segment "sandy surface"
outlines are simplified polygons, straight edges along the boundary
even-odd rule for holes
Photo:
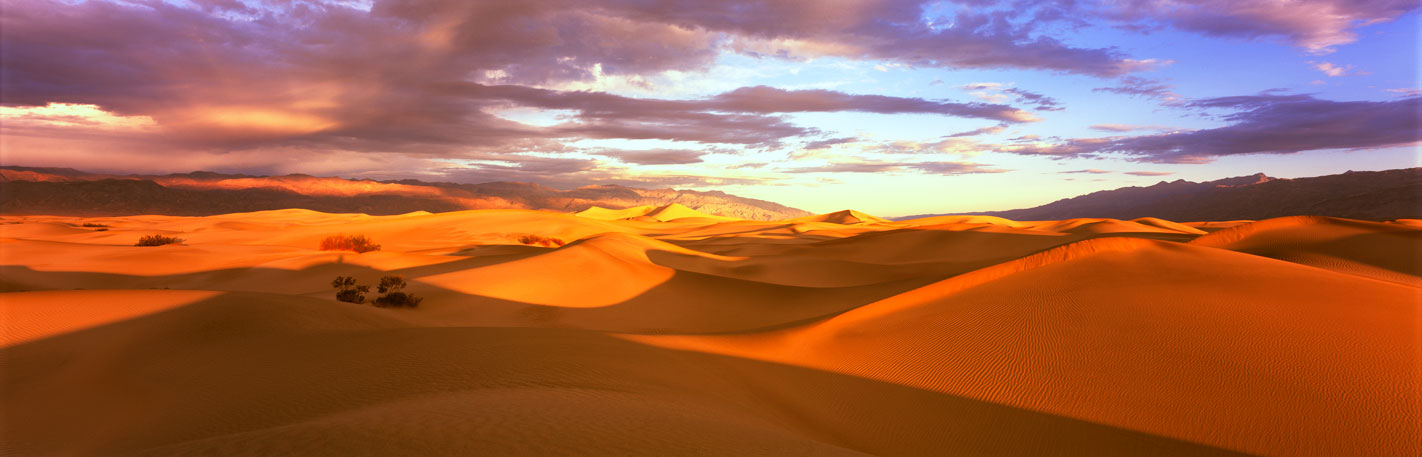
[[[853,210],[769,223],[714,217],[676,206],[586,211],[576,215],[510,209],[376,217],[289,210],[204,217],[0,216],[0,455],[42,456],[213,455],[1093,455],[1416,456],[1422,450],[1422,227],[1414,221],[1379,223],[1312,217],[1222,222],[1091,219],[1020,221],[952,215],[895,223]],[[396,272],[410,280],[409,292],[426,298],[418,309],[393,309],[337,302],[330,280],[354,275],[367,285]],[[318,251],[320,239],[334,234],[365,234],[384,248],[367,253]],[[183,245],[136,247],[133,242],[149,233],[183,237]],[[562,247],[522,245],[523,235],[558,238]]]

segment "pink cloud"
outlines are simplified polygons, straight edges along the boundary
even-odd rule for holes
[[[1185,30],[1209,35],[1249,39],[1270,37],[1280,39],[1317,53],[1326,53],[1336,46],[1353,42],[1358,38],[1355,29],[1374,23],[1391,20],[1418,8],[1416,0],[1294,0],[1288,1],[1266,0],[1136,0],[1109,4],[1101,10],[1105,16],[1128,22],[1157,21]]]

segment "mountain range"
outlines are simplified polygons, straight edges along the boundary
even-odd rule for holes
[[[532,183],[506,182],[463,184],[411,180],[383,181],[302,175],[258,176],[201,172],[161,175],[111,175],[90,173],[72,169],[0,166],[0,212],[15,214],[41,214],[79,216],[109,216],[147,214],[194,216],[293,208],[309,209],[323,212],[389,215],[418,211],[443,212],[473,209],[530,209],[575,212],[596,206],[618,208],[679,204],[703,213],[752,220],[777,220],[812,215],[806,211],[767,201],[735,196],[718,191],[699,191],[668,189],[646,189],[609,185],[585,186],[565,191]]]
[[[1206,182],[1164,181],[1145,187],[1134,186],[1096,192],[1061,200],[1031,208],[975,213],[1015,220],[1056,220],[1074,218],[1111,218],[1123,220],[1150,217],[1179,221],[1255,220],[1296,215],[1326,216],[1369,220],[1422,219],[1422,167],[1381,171],[1353,172],[1316,177],[1289,179],[1271,177],[1261,173]],[[924,214],[897,218],[903,220],[949,214]]]

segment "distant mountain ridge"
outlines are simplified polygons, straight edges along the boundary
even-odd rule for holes
[[[1382,171],[1352,172],[1317,177],[1290,179],[1270,177],[1262,173],[1198,183],[1184,180],[1164,181],[1145,187],[1127,187],[1091,193],[1032,208],[976,213],[1016,220],[1058,220],[1074,218],[1110,218],[1126,220],[1144,217],[1152,217],[1175,221],[1259,220],[1276,217],[1306,215],[1371,220],[1422,218],[1422,167]],[[933,214],[896,218],[902,220],[947,214]]]
[[[473,209],[534,209],[567,212],[581,211],[595,206],[617,208],[679,204],[707,214],[755,220],[776,220],[811,215],[806,211],[767,201],[735,196],[718,191],[699,191],[668,189],[644,189],[610,185],[586,186],[566,191],[531,183],[507,182],[464,184],[412,180],[383,181],[302,175],[260,176],[198,172],[162,175],[105,175],[64,168],[0,166],[0,213],[84,216],[108,216],[150,214],[194,216],[292,208],[329,212],[386,215],[418,211],[443,212]]]

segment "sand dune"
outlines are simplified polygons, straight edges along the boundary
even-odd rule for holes
[[[789,219],[789,221],[796,222],[826,222],[838,224],[868,224],[889,222],[888,220],[857,211],[853,210],[842,210],[837,212]]]
[[[139,216],[95,218],[0,216],[0,455],[1146,455],[1409,456],[1422,451],[1422,264],[1422,229],[1416,224],[1305,217],[1223,223],[1098,219],[1020,222],[994,217],[952,215],[892,222],[852,210],[781,221],[735,221],[672,205],[566,213],[494,210],[376,216],[286,210],[201,217]],[[418,309],[389,309],[334,301],[330,280],[340,274],[368,283],[397,272],[424,301]],[[366,234],[383,248],[362,254],[316,250],[321,238],[337,234]],[[133,247],[147,233],[183,237],[182,245]],[[527,235],[559,239],[563,245],[520,242]]]

